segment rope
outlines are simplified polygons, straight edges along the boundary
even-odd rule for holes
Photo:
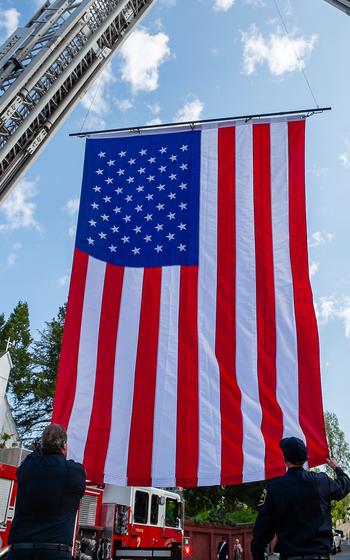
[[[302,73],[303,75],[308,88],[312,96],[314,101],[317,108],[319,108],[319,105],[317,101],[309,80],[307,76],[306,72],[302,65],[301,61],[294,47],[292,39],[289,32],[282,14],[278,4],[277,0],[273,0],[275,6],[283,27],[292,47],[293,50],[299,65],[299,69]]]

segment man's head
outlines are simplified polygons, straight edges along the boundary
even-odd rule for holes
[[[238,538],[235,539],[235,544],[239,544],[240,542]]]
[[[288,437],[281,440],[279,445],[283,453],[284,459],[286,464],[288,468],[295,466],[301,466],[307,461],[308,455],[306,446],[304,442],[300,439],[296,437]]]
[[[65,456],[67,455],[67,434],[65,429],[61,426],[57,424],[51,424],[45,428],[42,437],[42,450],[43,454],[61,454]]]

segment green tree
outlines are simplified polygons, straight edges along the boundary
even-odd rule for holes
[[[335,413],[325,411],[325,422],[326,432],[330,456],[335,458],[340,465],[349,473],[350,471],[350,447],[346,439],[344,431],[340,427],[339,421]],[[350,509],[350,500],[348,496],[339,502],[332,502],[332,519],[333,525],[336,525],[337,521],[344,521],[348,520]],[[330,476],[334,477],[334,472],[327,467],[327,472]]]
[[[6,347],[6,342],[9,338],[11,342],[11,356],[13,364],[9,381],[9,389],[10,395],[17,399],[21,399],[26,395],[30,381],[30,377],[31,355],[30,348],[32,341],[30,330],[28,303],[19,301],[7,321],[5,321],[4,314],[0,315],[0,350],[3,351]]]
[[[39,332],[39,338],[32,343],[30,373],[30,383],[28,384],[26,393],[17,404],[19,413],[15,412],[15,417],[19,433],[23,442],[28,443],[40,435],[43,429],[51,420],[55,387],[62,339],[66,308],[63,306],[59,308],[57,316],[50,321],[45,323],[44,329]]]

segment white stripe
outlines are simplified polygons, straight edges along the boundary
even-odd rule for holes
[[[296,436],[305,440],[299,421],[298,372],[298,360],[296,326],[294,310],[294,301],[293,284],[290,255],[289,227],[288,146],[288,123],[271,124],[271,190],[273,249],[276,316],[276,334],[277,398],[283,414],[283,437]]]
[[[217,158],[218,146],[218,130],[216,129],[202,131],[201,136],[200,219],[200,234],[198,292],[199,373],[199,452],[198,485],[214,485],[220,484],[221,470],[221,427],[220,404],[220,375],[215,353],[216,327],[217,252],[217,186],[218,164]]]
[[[127,473],[129,442],[133,400],[135,368],[137,352],[143,281],[143,268],[125,268],[124,274],[120,312],[117,337],[114,378],[111,430],[108,450],[105,465],[105,482],[123,486],[127,486]]]
[[[243,481],[247,482],[264,478],[265,467],[264,463],[265,451],[264,440],[261,430],[262,412],[259,397],[259,392],[257,366],[257,329],[256,306],[256,276],[255,253],[254,204],[253,173],[253,132],[252,125],[236,128],[236,299],[236,369],[237,381],[242,394],[243,436]]]
[[[171,267],[162,267],[162,274],[159,330],[156,385],[152,465],[152,486],[168,487],[176,486],[175,478],[176,470],[176,445],[177,423],[177,391],[178,351],[178,328],[179,306],[180,276],[181,267],[177,266]]]
[[[85,288],[79,347],[77,371],[77,382],[74,403],[67,432],[69,457],[76,461],[82,462],[87,438],[94,396],[100,319],[106,264],[102,261],[89,256]]]

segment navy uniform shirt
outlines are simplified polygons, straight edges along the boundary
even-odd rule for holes
[[[76,512],[81,498],[85,490],[85,472],[83,466],[73,461],[68,461],[62,454],[51,454],[43,455],[37,451],[28,456],[17,471],[18,489],[14,518],[9,535],[9,544],[40,542],[72,545]]]
[[[252,546],[252,553],[255,560],[263,560],[265,547],[276,534],[277,540],[275,551],[284,556],[294,556],[314,554],[327,554],[331,551],[332,543],[332,527],[330,505],[331,500],[342,500],[350,491],[350,478],[339,468],[335,469],[337,477],[334,481],[324,473],[309,472],[300,467],[290,469],[284,476],[271,482],[264,491],[260,500],[257,520],[254,528]]]

